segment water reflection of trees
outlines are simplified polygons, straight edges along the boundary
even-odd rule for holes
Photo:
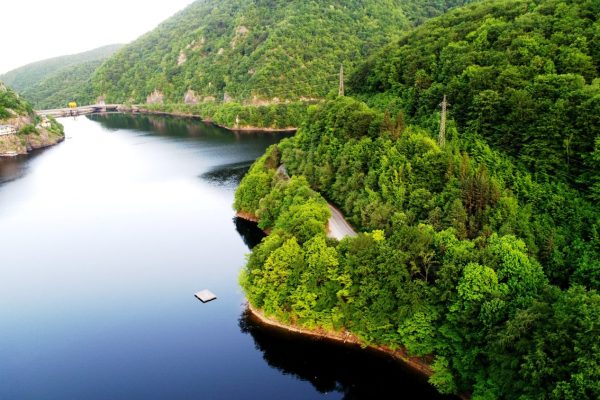
[[[264,232],[259,228],[256,223],[237,217],[233,218],[236,229],[242,238],[244,242],[250,250],[260,243],[265,236]]]
[[[97,114],[88,116],[89,119],[99,122],[107,129],[115,130],[118,129],[127,129],[144,131],[167,136],[197,137],[198,136],[223,136],[223,133],[229,132],[222,128],[209,124],[207,124],[197,119],[191,118],[175,117],[156,115],[131,114],[123,113],[108,113],[106,114]],[[233,139],[232,135],[228,135]]]
[[[253,160],[248,160],[219,166],[201,175],[202,179],[220,186],[233,187],[237,187],[241,180],[248,170],[253,162]]]
[[[346,399],[450,399],[451,397],[441,395],[422,378],[389,357],[370,351],[322,340],[318,340],[264,326],[247,311],[238,319],[241,331],[252,336],[257,349],[263,353],[263,357],[268,364],[285,374],[293,375],[298,379],[309,382],[321,393],[338,392]]]
[[[0,157],[0,186],[19,179],[23,178],[28,172],[30,164],[36,158],[45,152],[50,150],[53,147],[46,147],[39,149],[35,149],[24,155],[20,155],[13,157]]]
[[[98,122],[107,130],[117,130],[122,129],[149,132],[159,136],[175,138],[201,138],[205,141],[223,144],[240,142],[251,143],[277,143],[283,138],[291,136],[291,133],[283,133],[265,132],[261,133],[233,132],[212,124],[203,122],[198,118],[145,114],[111,113],[87,115],[90,120]]]
[[[0,157],[0,185],[7,183],[20,178],[24,176],[25,174],[27,162],[30,161],[25,157],[20,156],[16,157],[5,157],[7,158]]]

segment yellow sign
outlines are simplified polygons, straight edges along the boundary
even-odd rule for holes
[[[69,108],[77,108],[77,103],[75,102],[69,102],[68,105]]]

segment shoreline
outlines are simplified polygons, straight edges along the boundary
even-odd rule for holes
[[[127,105],[119,104],[106,107],[104,111],[95,111],[89,107],[82,112],[78,111],[76,115],[68,114],[64,114],[68,111],[62,110],[45,110],[56,117],[64,117],[86,115],[114,113],[154,115],[193,119],[222,128],[235,133],[297,133],[298,127],[291,126],[279,128],[268,127],[246,126],[231,127],[217,123],[210,118],[205,118],[200,115],[187,112],[177,111],[152,110],[143,105]],[[58,112],[58,114],[52,114],[52,111]],[[44,113],[38,110],[36,113]]]
[[[257,217],[253,214],[247,212],[241,211],[237,211],[236,214],[236,216],[240,218],[251,222],[258,223],[259,221]]]
[[[311,337],[320,340],[325,340],[358,347],[362,350],[368,350],[377,352],[392,358],[393,360],[402,364],[424,378],[428,378],[434,374],[430,364],[421,357],[411,357],[405,348],[401,347],[395,350],[385,346],[371,345],[367,345],[356,336],[347,331],[339,332],[327,330],[322,328],[312,329],[305,328],[295,325],[286,324],[279,321],[273,317],[266,316],[262,311],[254,307],[248,302],[246,302],[246,307],[251,316],[266,326],[275,329]],[[467,394],[455,394],[456,398],[463,400],[469,400],[472,398]]]
[[[248,126],[238,127],[231,127],[215,123],[211,118],[204,118],[200,115],[173,111],[174,112],[149,110],[144,108],[138,108],[136,109],[124,110],[120,112],[137,113],[151,115],[157,115],[170,116],[195,119],[200,120],[205,123],[213,125],[230,131],[236,133],[293,133],[297,132],[298,128],[294,127],[277,128]]]
[[[317,329],[313,330],[295,325],[286,324],[279,321],[272,317],[267,316],[260,310],[247,303],[247,308],[253,316],[266,325],[276,328],[313,337],[319,339],[329,340],[357,346],[363,349],[368,349],[383,353],[404,364],[424,377],[430,377],[433,373],[431,366],[426,361],[419,357],[411,357],[404,348],[393,350],[385,346],[369,345],[365,345],[359,338],[347,331],[339,332],[322,329]],[[467,398],[460,396],[464,399]]]
[[[7,140],[19,140],[18,144],[15,142],[11,149],[0,153],[0,158],[14,158],[20,156],[25,156],[37,151],[45,149],[56,145],[65,141],[66,137],[64,133],[55,139],[43,138],[41,140],[39,136],[28,135],[24,138],[26,143],[20,143],[21,138],[10,138]]]
[[[249,126],[234,128],[216,124],[213,122],[209,122],[215,125],[234,132],[243,133],[293,133],[297,132],[298,128],[293,127],[279,128],[265,128]]]
[[[263,323],[269,326],[322,339],[330,340],[354,345],[363,348],[367,348],[384,353],[401,362],[425,377],[430,377],[433,373],[430,364],[421,358],[409,356],[405,348],[401,348],[394,350],[384,346],[369,345],[365,345],[359,338],[347,331],[341,332],[330,331],[322,329],[312,330],[294,325],[290,325],[282,323],[275,319],[267,316],[261,311],[257,309],[247,302],[247,307],[251,314]],[[257,223],[259,219],[254,215],[248,212],[238,211],[235,216],[249,221]]]
[[[258,224],[259,223],[259,219],[253,214],[247,212],[239,211],[241,212],[236,212],[235,216],[244,220]],[[260,229],[265,235],[269,235],[272,231],[272,229],[271,228],[263,229],[259,227],[258,229]]]
[[[423,377],[428,378],[433,375],[433,370],[429,362],[424,357],[414,357],[409,355],[407,350],[403,347],[392,349],[386,346],[376,345],[368,345],[355,335],[347,331],[340,332],[327,330],[322,328],[310,329],[292,324],[288,324],[280,322],[276,318],[265,315],[261,310],[254,307],[246,300],[246,308],[252,316],[265,325],[273,328],[307,336],[322,340],[327,340],[345,344],[355,346],[384,354],[401,363]],[[242,211],[237,211],[236,216],[249,221],[257,223],[258,219],[255,215]],[[470,400],[470,396],[466,394],[456,394],[457,398],[464,400]],[[270,233],[263,230],[267,235]]]
[[[41,150],[46,148],[54,146],[65,141],[66,140],[66,136],[63,132],[62,136],[59,137],[57,141],[53,142],[49,142],[38,146],[31,144],[31,145],[30,149],[29,147],[27,153],[28,154],[33,151]]]

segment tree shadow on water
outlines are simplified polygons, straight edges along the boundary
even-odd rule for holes
[[[260,243],[265,236],[266,236],[264,232],[258,227],[257,223],[243,219],[244,218],[234,217],[233,219],[237,232],[239,233],[247,247],[251,250]]]
[[[200,178],[210,183],[220,186],[235,188],[238,186],[242,179],[249,169],[253,161],[243,161],[219,166],[209,171],[202,174]]]
[[[455,397],[440,395],[424,378],[389,356],[354,346],[304,336],[264,325],[246,310],[239,319],[239,325],[242,332],[251,335],[254,340],[256,348],[263,353],[264,360],[272,367],[287,375],[293,376],[297,379],[309,382],[322,394],[334,392],[339,393],[345,399],[452,399]]]

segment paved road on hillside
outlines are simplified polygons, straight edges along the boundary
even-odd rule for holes
[[[348,236],[353,237],[358,235],[353,229],[350,224],[346,221],[342,213],[336,208],[332,205],[328,203],[328,205],[332,215],[328,222],[328,237],[333,238],[340,240]],[[280,165],[276,172],[286,179],[290,179],[286,169],[284,165]]]
[[[330,204],[329,203],[329,207],[332,215],[330,219],[328,224],[329,232],[328,236],[336,239],[341,240],[348,236],[352,237],[357,236],[357,234],[350,225],[345,219],[342,213]]]

